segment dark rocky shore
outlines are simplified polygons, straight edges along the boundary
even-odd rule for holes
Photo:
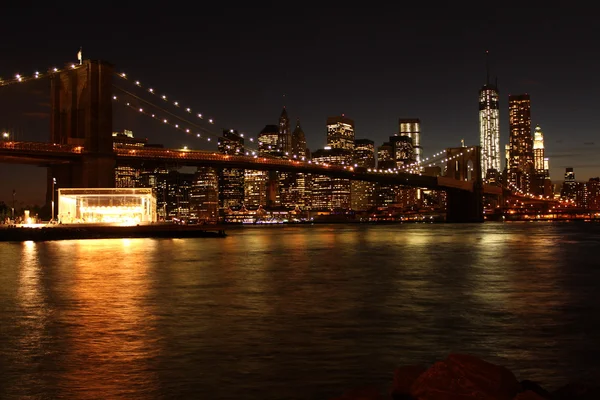
[[[571,383],[551,392],[534,382],[528,380],[518,381],[513,372],[502,366],[495,365],[473,356],[464,354],[450,354],[446,359],[435,363],[429,367],[417,365],[400,367],[395,370],[389,393],[383,393],[375,387],[364,387],[356,388],[329,400],[469,400],[473,399],[486,400],[600,400],[600,386],[581,383]]]

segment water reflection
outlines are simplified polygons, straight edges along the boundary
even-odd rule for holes
[[[96,398],[100,392],[104,398],[117,398],[133,394],[156,392],[158,381],[156,372],[155,359],[159,353],[159,339],[156,335],[154,307],[148,301],[150,282],[147,275],[151,266],[148,262],[148,252],[153,251],[142,239],[80,241],[61,246],[61,250],[73,252],[76,256],[71,264],[72,286],[66,288],[70,306],[66,308],[60,317],[60,321],[63,325],[64,355],[62,361],[65,365],[80,366],[76,369],[69,368],[57,378],[63,388],[77,388],[69,397],[80,399]],[[127,370],[136,370],[136,381],[131,381]]]
[[[2,254],[17,264],[12,270],[1,264],[0,357],[10,363],[0,363],[0,399],[8,392],[22,398],[141,398],[282,399],[329,398],[358,383],[374,383],[387,390],[393,368],[399,364],[428,363],[453,351],[471,352],[513,368],[521,378],[535,379],[554,388],[576,374],[593,374],[600,348],[594,338],[600,336],[599,306],[595,300],[600,274],[594,259],[600,236],[598,224],[572,230],[571,225],[493,224],[475,225],[412,224],[387,226],[328,226],[272,227],[232,230],[227,239],[146,240],[142,239],[75,241],[9,245]]]

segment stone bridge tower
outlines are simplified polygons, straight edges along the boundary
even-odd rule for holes
[[[446,149],[447,167],[445,176],[462,182],[469,183],[473,190],[463,190],[456,188],[450,188],[446,189],[447,194],[446,217],[447,222],[484,222],[483,209],[483,184],[481,170],[481,152],[480,146],[450,148]]]
[[[114,68],[111,64],[97,60],[86,60],[73,68],[69,66],[51,77],[51,113],[50,142],[55,143],[82,146],[84,150],[81,162],[50,166],[48,170],[48,183],[47,198],[51,198],[51,181],[54,176],[59,187],[108,188],[115,186],[114,168],[117,161],[113,152],[112,125],[112,84]]]

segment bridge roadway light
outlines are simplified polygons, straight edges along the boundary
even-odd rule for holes
[[[7,132],[3,132],[2,135],[3,139],[8,140],[9,136],[9,133]]]

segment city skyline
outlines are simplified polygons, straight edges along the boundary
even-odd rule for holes
[[[591,73],[599,64],[594,55],[585,51],[591,27],[566,14],[559,26],[551,10],[525,12],[517,21],[502,10],[483,21],[457,21],[432,15],[430,20],[408,20],[397,23],[389,16],[360,16],[349,8],[339,9],[340,21],[327,25],[326,13],[315,15],[302,8],[286,24],[274,19],[272,14],[291,10],[264,11],[272,22],[269,27],[252,25],[243,18],[244,10],[234,9],[227,15],[215,8],[209,8],[205,25],[192,30],[186,17],[181,16],[175,21],[168,18],[146,25],[144,12],[130,19],[130,23],[114,27],[109,39],[94,32],[93,26],[104,26],[99,16],[85,22],[91,28],[83,29],[84,23],[68,13],[60,19],[70,23],[54,26],[61,38],[49,46],[38,38],[49,25],[49,12],[37,9],[23,21],[16,16],[0,29],[8,32],[18,24],[31,27],[31,33],[24,32],[13,41],[2,45],[2,53],[11,55],[0,71],[0,76],[6,77],[18,72],[25,74],[57,64],[74,61],[81,46],[84,58],[99,58],[114,63],[117,69],[172,96],[215,118],[214,132],[219,133],[222,128],[231,128],[255,137],[267,124],[276,124],[284,105],[294,126],[299,117],[310,151],[325,147],[327,118],[343,114],[356,122],[356,139],[372,139],[378,147],[397,131],[398,118],[419,118],[421,122],[421,143],[425,157],[447,147],[458,147],[462,138],[467,145],[479,145],[477,93],[486,80],[485,51],[489,49],[491,76],[498,76],[500,97],[500,149],[508,142],[508,95],[528,93],[531,97],[532,127],[538,125],[543,128],[552,181],[562,180],[565,167],[573,167],[578,181],[600,175],[594,140],[596,126],[591,95],[599,80]],[[136,136],[163,143],[168,147],[196,146],[192,139],[179,132],[163,128],[115,104],[115,131],[132,130]],[[39,104],[30,105],[26,111],[15,109],[28,101],[15,101],[16,93],[7,104],[3,92],[15,93],[11,90],[0,92],[1,121],[12,118],[12,124],[39,136],[39,140],[48,140],[49,122],[44,116],[45,108]],[[2,164],[0,200],[9,200],[14,185],[20,195],[29,189],[20,183],[26,174],[34,182],[42,182],[46,172],[39,168]],[[146,32],[145,41],[130,33],[148,29],[161,21],[162,33]],[[277,68],[276,55],[284,46],[290,54],[284,68]],[[191,51],[195,39],[202,50],[199,56]],[[482,35],[494,27],[487,39]],[[44,187],[37,198],[43,200]]]

